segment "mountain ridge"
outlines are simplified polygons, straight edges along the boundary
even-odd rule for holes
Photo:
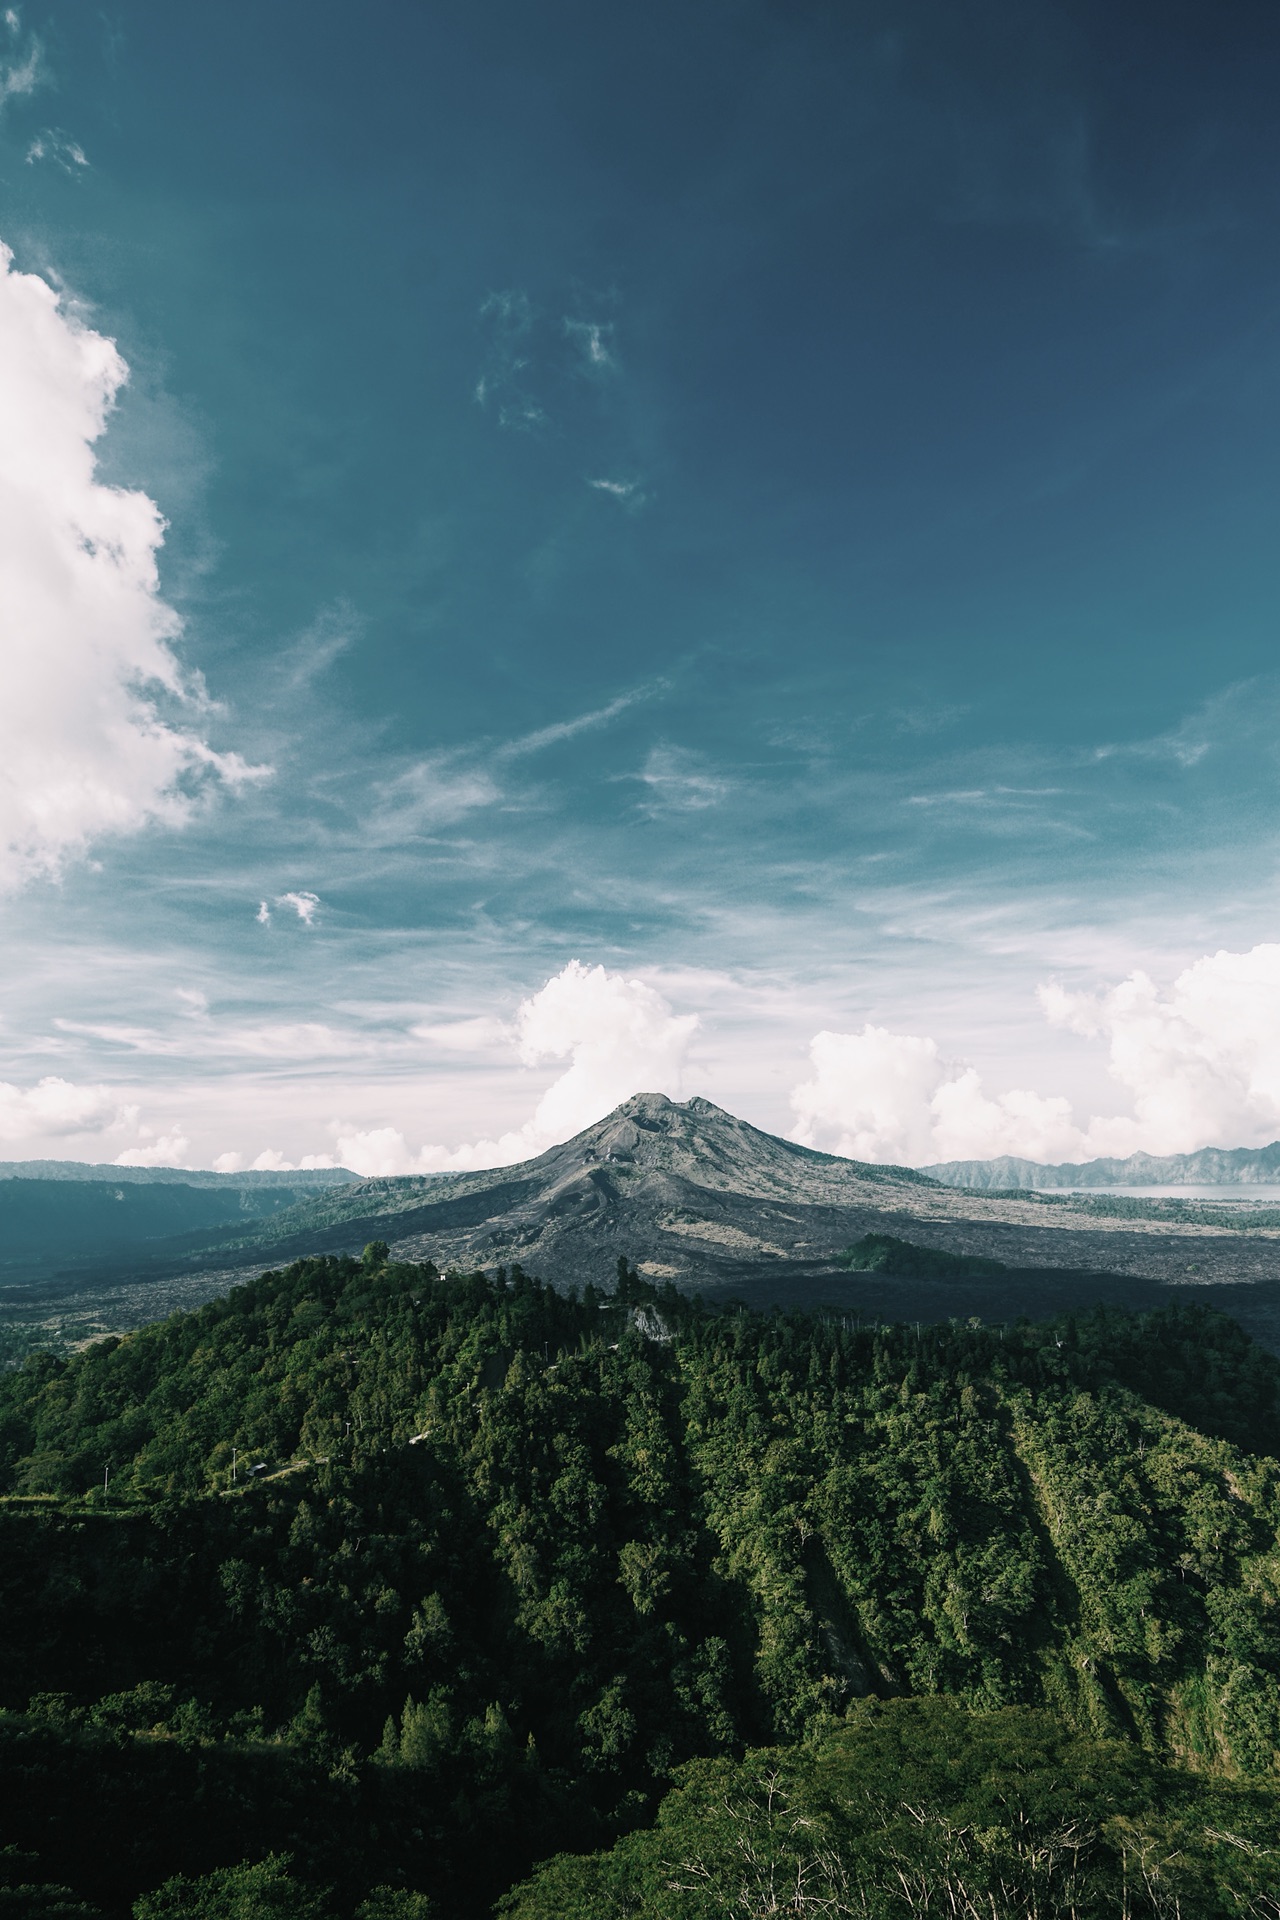
[[[175,1184],[211,1188],[327,1187],[357,1182],[361,1176],[346,1168],[276,1169],[248,1169],[237,1172],[225,1172],[204,1168],[138,1166],[65,1160],[41,1159],[28,1161],[0,1161],[0,1181],[15,1179],[117,1183],[142,1185]]]
[[[922,1170],[942,1184],[988,1190],[1030,1189],[1039,1190],[1141,1185],[1164,1186],[1188,1185],[1243,1186],[1280,1183],[1280,1140],[1260,1148],[1205,1148],[1184,1154],[1160,1156],[1139,1152],[1124,1158],[1104,1157],[1081,1163],[1044,1163],[1016,1156],[1002,1156],[987,1160],[959,1160],[932,1164]]]

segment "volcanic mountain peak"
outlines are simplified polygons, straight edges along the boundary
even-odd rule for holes
[[[619,1250],[638,1260],[642,1270],[661,1277],[716,1280],[758,1263],[838,1252],[852,1224],[943,1189],[910,1169],[867,1166],[812,1150],[759,1130],[698,1096],[682,1102],[643,1091],[570,1139],[529,1161],[500,1169],[427,1181],[377,1181],[347,1192],[325,1212],[335,1235],[378,1232],[403,1256],[482,1265],[513,1259],[567,1283],[607,1275]]]
[[[568,1141],[521,1165],[472,1177],[473,1186],[514,1179],[565,1181],[584,1168],[609,1165],[636,1175],[672,1175],[703,1187],[771,1198],[849,1200],[854,1192],[871,1184],[878,1192],[886,1185],[935,1186],[931,1179],[906,1168],[871,1166],[815,1151],[760,1130],[697,1095],[682,1103],[656,1092],[639,1092]]]
[[[935,1182],[909,1169],[870,1166],[818,1152],[759,1130],[699,1096],[680,1102],[656,1092],[640,1092],[569,1140],[523,1163],[469,1173],[370,1179],[289,1211],[252,1242],[253,1254],[274,1260],[302,1252],[361,1246],[364,1241],[385,1237],[403,1257],[430,1258],[443,1265],[519,1260],[567,1283],[606,1275],[621,1250],[669,1277],[788,1256],[790,1247],[838,1251],[852,1223],[944,1193]],[[235,1251],[251,1252],[243,1237]]]

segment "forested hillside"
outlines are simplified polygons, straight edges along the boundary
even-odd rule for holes
[[[91,1256],[100,1261],[124,1247],[136,1249],[147,1242],[227,1226],[243,1227],[301,1203],[310,1193],[306,1181],[251,1184],[225,1176],[217,1187],[207,1182],[59,1179],[0,1176],[0,1268],[17,1267],[26,1272],[36,1263],[67,1266]]]
[[[3,1835],[29,1851],[9,1874],[121,1915],[175,1874],[196,1876],[289,1854],[255,1873],[295,1905],[235,1907],[234,1912],[303,1911],[301,1888],[322,1889],[334,1915],[419,1912],[377,1888],[430,1893],[437,1916],[476,1914],[543,1856],[601,1848],[650,1817],[681,1763],[722,1755],[731,1773],[684,1776],[668,1825],[705,1794],[750,1811],[764,1761],[735,1773],[745,1749],[807,1742],[812,1756],[905,1696],[949,1696],[971,1742],[998,1723],[1016,1740],[1066,1739],[1111,1819],[1183,1815],[1169,1780],[1211,1779],[1243,1862],[1268,1817],[1280,1754],[1280,1366],[1224,1319],[1197,1307],[1138,1317],[1106,1311],[1045,1325],[872,1328],[843,1317],[712,1312],[623,1268],[616,1293],[561,1294],[521,1274],[455,1276],[390,1262],[379,1245],[364,1257],[311,1259],[70,1361],[40,1355],[0,1379]],[[651,1913],[664,1842],[636,1840],[650,1873],[581,1912]],[[797,1750],[791,1794],[837,1792]],[[207,1911],[180,1889],[148,1900],[146,1914]],[[1203,1913],[1271,1913],[1209,1889]],[[549,1914],[545,1883],[513,1910]],[[964,1827],[961,1765],[946,1818]],[[1043,1914],[1122,1909],[1044,1904]],[[853,1832],[837,1807],[831,1846]]]
[[[973,1712],[947,1699],[857,1702],[840,1728],[807,1745],[689,1763],[659,1809],[656,1824],[595,1855],[555,1857],[499,1905],[503,1920],[721,1920],[721,1916],[850,1916],[859,1920],[1129,1920],[1202,1920],[1227,1914],[1272,1920],[1280,1904],[1275,1792],[1172,1768],[1129,1744],[1081,1734],[1046,1711],[1023,1708]]]
[[[355,1181],[345,1170],[326,1169],[286,1175],[256,1172],[234,1175],[182,1170],[87,1167],[65,1162],[56,1177],[47,1170],[58,1163],[29,1163],[40,1171],[26,1173],[23,1163],[0,1163],[0,1333],[5,1321],[4,1306],[42,1296],[57,1277],[65,1284],[84,1272],[136,1274],[159,1262],[162,1269],[179,1265],[190,1247],[210,1238],[266,1230],[270,1218]]]

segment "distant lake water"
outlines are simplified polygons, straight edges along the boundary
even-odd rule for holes
[[[1041,1192],[1061,1192],[1096,1197],[1120,1195],[1147,1198],[1168,1198],[1217,1201],[1241,1204],[1274,1204],[1280,1201],[1280,1184],[1233,1184],[1229,1185],[1101,1185],[1035,1189]]]

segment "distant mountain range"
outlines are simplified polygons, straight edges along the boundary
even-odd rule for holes
[[[37,1161],[0,1163],[0,1279],[25,1281],[123,1262],[148,1265],[158,1245],[170,1266],[185,1252],[193,1234],[201,1240],[223,1233],[244,1234],[246,1224],[298,1206],[328,1189],[353,1184],[358,1177],[341,1168],[302,1173],[258,1172],[229,1174],[161,1168],[121,1168],[74,1162]]]
[[[985,1190],[1092,1188],[1123,1186],[1240,1186],[1280,1184],[1280,1141],[1258,1149],[1203,1149],[1193,1153],[1160,1157],[1139,1152],[1124,1159],[1102,1158],[1083,1163],[1044,1164],[1016,1157],[948,1162],[931,1165],[923,1171],[944,1184]]]
[[[0,1161],[0,1180],[27,1179],[91,1182],[115,1185],[180,1185],[226,1191],[281,1187],[302,1191],[358,1182],[360,1176],[345,1168],[320,1168],[301,1170],[249,1170],[233,1173],[171,1167],[122,1166],[117,1164],[43,1159],[26,1161]]]

